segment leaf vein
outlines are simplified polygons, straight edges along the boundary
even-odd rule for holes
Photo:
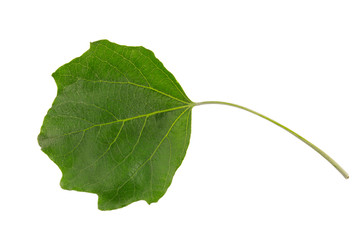
[[[62,135],[51,137],[46,138],[49,139],[53,139],[62,137],[73,134],[78,133],[82,131],[86,131],[90,129],[95,127],[99,127],[109,125],[120,122],[124,121],[124,122],[139,118],[143,117],[147,117],[158,114],[162,113],[167,112],[178,110],[184,108],[189,108],[189,105],[185,105],[183,106],[177,107],[163,110],[151,112],[151,113],[140,115],[124,119],[120,119],[118,120],[105,123],[97,124],[91,126],[85,129],[83,129],[67,133],[66,133]]]
[[[108,200],[110,201],[118,195],[120,190],[137,174],[140,170],[141,169],[151,160],[161,145],[165,139],[169,134],[176,123],[184,113],[190,109],[190,107],[189,107],[179,115],[174,121],[165,135],[155,149],[148,159],[143,162],[129,178],[121,185],[117,188],[117,192],[112,199]]]
[[[57,157],[64,157],[74,152],[80,145],[84,138],[85,133],[84,131],[79,141],[73,149],[67,153],[62,155],[56,156]],[[62,164],[64,164],[64,159],[62,159]]]
[[[146,117],[144,121],[144,123],[138,137],[136,142],[133,146],[131,151],[124,157],[124,159],[119,162],[111,169],[107,175],[111,174],[110,173],[110,171],[114,171],[117,168],[124,162],[125,162],[128,157],[131,156],[131,155],[134,151],[139,142],[142,135],[144,129],[147,122],[148,117]],[[91,184],[89,184],[83,187],[85,187],[91,185],[93,185],[101,182],[106,180],[104,179],[106,178],[102,179],[102,181],[101,180]]]
[[[56,114],[52,115],[49,115],[54,118],[57,117],[63,117],[72,118],[88,122],[89,123],[94,124],[94,123],[84,118],[79,117],[70,115],[62,114]]]
[[[167,73],[156,64],[155,63],[150,57],[144,54],[140,51],[139,52],[139,53],[149,59],[157,69],[159,69],[171,82],[179,92],[184,98],[190,101],[190,100],[181,89],[179,89],[177,85],[175,83],[173,79],[171,78],[170,77]]]
[[[102,62],[107,64],[118,72],[122,75],[123,75],[125,79],[129,82],[130,82],[129,80],[124,73],[119,70],[115,65],[113,65],[109,62],[105,60],[103,60],[97,56],[95,56],[95,58]]]
[[[125,60],[129,62],[130,64],[134,66],[137,71],[138,69],[138,71],[147,83],[150,88],[151,86],[148,80],[144,75],[140,69],[129,59],[128,59],[122,54],[110,48],[103,44],[99,43],[98,43],[99,45],[104,47],[109,50],[120,56]]]
[[[113,140],[109,145],[107,149],[94,161],[90,164],[84,168],[80,169],[77,174],[74,178],[75,179],[80,176],[81,173],[87,169],[93,166],[108,152],[111,148],[114,143],[115,143],[119,136],[122,130],[125,123],[126,122],[123,122],[117,134]]]
[[[171,142],[168,136],[167,139],[169,143],[169,152],[168,165],[168,169],[166,177],[164,182],[163,189],[163,191],[166,187],[167,181],[170,174],[171,168],[171,160],[172,152],[171,148],[172,150]]]
[[[163,95],[172,99],[183,103],[188,104],[189,102],[184,101],[168,94],[158,90],[154,88],[141,85],[131,82],[122,82],[114,81],[98,80],[98,81],[82,78],[80,80],[97,83],[101,83],[116,84],[127,84],[142,88],[151,90]]]

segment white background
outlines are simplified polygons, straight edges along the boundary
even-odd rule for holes
[[[360,240],[360,96],[359,91],[360,69],[360,2],[343,0],[251,1],[63,1],[1,1],[0,6],[0,77],[0,135],[1,146],[0,177],[0,239],[7,239],[288,239],[339,239]],[[169,71],[173,73],[192,101],[216,100],[232,102],[254,109],[282,123],[311,141],[339,162],[350,173],[350,179],[346,180],[318,154],[293,136],[272,124],[247,112],[226,106],[207,105],[194,108],[193,114],[191,142],[186,156],[165,196],[158,203],[147,205],[143,200],[124,208],[105,212],[97,210],[97,197],[93,194],[62,190],[59,185],[61,174],[59,168],[39,149],[37,138],[44,117],[56,95],[56,86],[51,74],[60,66],[85,52],[89,47],[89,42],[106,38],[119,44],[135,46],[141,45],[152,50]]]

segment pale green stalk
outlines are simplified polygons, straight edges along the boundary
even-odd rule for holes
[[[226,105],[242,109],[261,117],[271,122],[287,131],[302,141],[313,149],[317,152],[322,156],[340,172],[344,177],[344,178],[348,179],[349,177],[348,173],[333,159],[323,151],[313,144],[298,134],[288,128],[277,122],[257,112],[245,107],[236,104],[218,101],[205,101],[203,102],[195,103],[195,106],[203,105],[208,104],[219,104]]]

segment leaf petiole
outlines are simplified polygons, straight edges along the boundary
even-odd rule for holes
[[[210,104],[217,104],[226,105],[242,109],[249,112],[254,114],[267,120],[287,131],[302,141],[310,147],[317,152],[323,157],[331,164],[343,175],[345,179],[348,179],[349,177],[348,173],[333,159],[323,151],[319,148],[298,134],[290,129],[275,121],[257,112],[245,107],[236,104],[218,101],[205,101],[203,102],[195,103],[195,106]]]

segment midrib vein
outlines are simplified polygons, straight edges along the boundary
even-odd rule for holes
[[[136,116],[124,119],[120,119],[115,121],[107,122],[108,123],[95,124],[87,128],[80,130],[75,131],[58,136],[50,137],[46,138],[49,139],[51,139],[58,138],[73,134],[87,131],[92,128],[97,127],[99,127],[113,124],[121,122],[124,122],[140,118],[144,117],[148,117],[154,115],[166,112],[169,112],[174,111],[188,107],[192,107],[194,105],[192,104],[189,104],[178,107],[176,107],[163,110],[156,111],[149,113]]]

